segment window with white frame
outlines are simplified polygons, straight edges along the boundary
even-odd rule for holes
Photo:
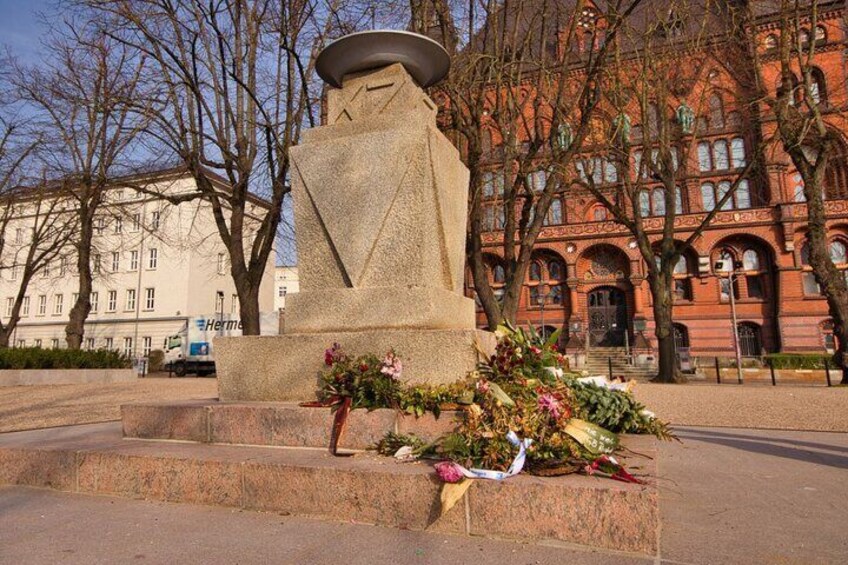
[[[236,314],[238,311],[238,295],[236,294],[232,294],[231,307],[231,314]]]
[[[136,307],[136,289],[127,289],[126,294],[125,311],[134,311]]]
[[[54,349],[59,349],[59,340],[58,338],[54,338],[52,339],[51,340],[51,348]]]
[[[145,309],[149,311],[155,309],[155,288],[145,288]]]
[[[59,267],[59,275],[60,277],[65,276],[67,269],[67,259],[66,257],[62,257],[60,258]]]
[[[18,228],[16,229],[15,242],[17,244],[22,244],[24,241],[24,232],[25,232],[24,228]]]
[[[90,351],[95,349],[95,339],[90,337],[86,339],[86,349]]]
[[[11,317],[15,299],[12,297],[8,297],[6,303],[6,308],[5,315],[8,319],[9,318]]]
[[[48,278],[50,275],[51,270],[51,266],[49,262],[45,262],[43,267],[42,270],[42,278]]]
[[[156,269],[158,265],[158,248],[150,248],[149,251],[148,269]]]
[[[63,312],[63,294],[56,294],[54,297],[54,304],[53,315],[61,315]]]
[[[94,254],[93,259],[93,264],[92,269],[94,273],[99,273],[101,272],[101,268],[102,260],[101,254],[97,253],[99,254]]]
[[[111,265],[111,272],[118,272],[120,268],[120,252],[112,252]]]
[[[12,281],[17,280],[19,267],[18,265],[13,265],[11,269],[10,278]]]
[[[38,302],[37,315],[42,316],[46,315],[47,305],[47,295],[39,295]]]
[[[17,346],[18,348],[22,348],[26,347],[26,340],[24,339],[19,339],[17,342]]]
[[[42,346],[42,339],[35,339],[34,342],[34,346],[38,348],[41,348]]]
[[[148,336],[143,337],[143,342],[142,353],[145,357],[149,356],[152,350],[152,338]]]
[[[112,337],[106,337],[104,341],[104,345],[105,349],[109,350],[113,350],[114,348],[114,341]]]
[[[106,312],[115,312],[117,307],[117,290],[110,290],[107,294],[107,305]]]
[[[224,253],[218,253],[217,260],[217,274],[225,274],[226,261]]]
[[[224,295],[222,292],[216,294],[215,307],[215,311],[218,312],[223,312],[224,308]]]
[[[139,251],[135,250],[130,251],[129,266],[129,271],[134,271],[138,270]]]
[[[123,230],[123,220],[121,217],[115,216],[114,219],[114,233],[117,234],[121,234]]]
[[[151,231],[157,231],[160,226],[160,211],[153,211],[151,214]]]
[[[99,303],[99,294],[97,291],[93,291],[90,295],[91,312],[97,312]]]
[[[98,236],[102,235],[105,227],[105,221],[102,217],[96,219],[94,223],[94,235]]]
[[[124,355],[129,356],[133,355],[133,337],[124,337],[124,346],[123,351]]]
[[[131,228],[133,232],[137,232],[140,230],[141,218],[140,213],[135,213],[132,217],[132,228]]]
[[[73,292],[71,297],[71,301],[70,303],[72,306],[75,305],[78,300],[79,296],[79,293],[75,292]]]
[[[30,309],[30,296],[24,296],[22,300],[21,308],[20,313],[21,317],[28,317]]]

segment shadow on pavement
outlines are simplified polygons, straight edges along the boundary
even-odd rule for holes
[[[676,432],[680,440],[690,440],[706,442],[760,454],[790,459],[838,468],[848,469],[848,456],[809,450],[804,448],[841,452],[846,453],[848,449],[841,446],[771,437],[731,433],[709,430],[701,430],[687,429]],[[800,446],[794,447],[779,444],[787,444]]]

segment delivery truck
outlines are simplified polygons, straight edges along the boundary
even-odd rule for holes
[[[207,376],[215,373],[214,351],[214,340],[218,337],[242,336],[242,322],[236,315],[215,314],[207,316],[196,316],[188,318],[180,331],[167,338],[164,359],[165,368],[180,377],[190,374],[201,376]],[[260,328],[261,335],[279,335],[279,314],[275,312],[261,313]]]

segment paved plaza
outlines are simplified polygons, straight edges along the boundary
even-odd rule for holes
[[[149,563],[339,563],[364,564],[485,562],[494,564],[599,563],[841,563],[848,554],[848,544],[843,527],[848,515],[848,490],[839,486],[848,468],[848,434],[703,428],[680,428],[681,442],[661,445],[659,477],[662,526],[660,554],[651,558],[558,545],[538,545],[329,522],[276,514],[71,494],[20,487],[0,488],[0,560],[5,563],[116,563],[133,561]]]
[[[840,563],[848,553],[848,542],[842,530],[848,516],[848,489],[840,487],[848,468],[848,433],[754,429],[747,426],[845,431],[848,388],[709,385],[664,386],[639,384],[638,398],[676,423],[681,442],[661,443],[657,481],[660,493],[661,532],[659,553],[654,559],[564,545],[538,545],[329,522],[278,514],[64,493],[21,487],[0,487],[0,563],[111,563],[133,561],[162,563],[424,563],[659,563]],[[26,400],[11,390],[0,391],[0,419],[5,431],[119,419],[120,403],[142,400],[174,400],[215,397],[215,379],[149,379],[126,385],[80,385],[31,388]]]

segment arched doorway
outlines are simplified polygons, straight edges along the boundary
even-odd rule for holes
[[[590,338],[591,346],[618,347],[625,345],[625,333],[627,329],[627,309],[625,293],[616,287],[600,287],[588,293],[588,313]]]
[[[740,351],[742,356],[749,357],[760,356],[762,352],[760,327],[756,324],[749,322],[743,322],[738,325],[738,334]]]

